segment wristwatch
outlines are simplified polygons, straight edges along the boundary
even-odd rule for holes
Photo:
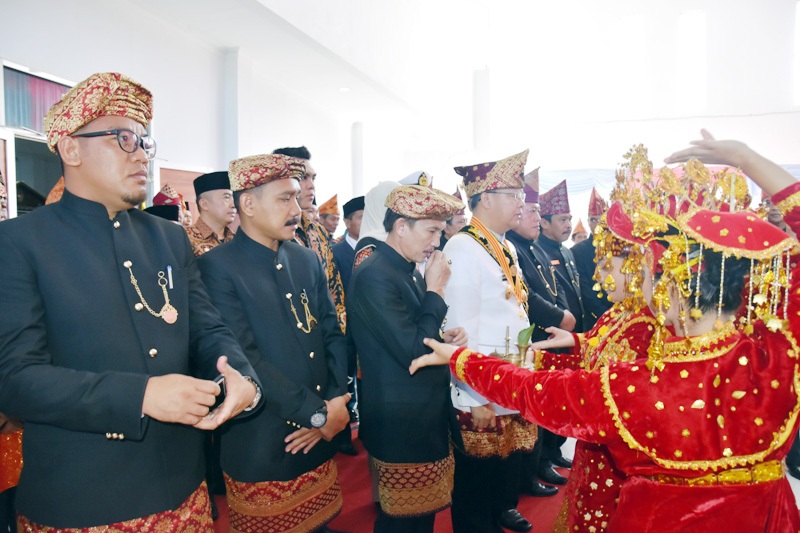
[[[245,375],[243,378],[254,385],[256,389],[256,393],[254,398],[250,405],[243,410],[246,412],[253,410],[258,404],[262,396],[262,393],[260,388],[253,378],[249,376]]]
[[[315,428],[321,428],[326,424],[327,420],[327,404],[313,413],[310,419],[311,426]]]

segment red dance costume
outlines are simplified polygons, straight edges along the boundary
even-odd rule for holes
[[[565,492],[564,504],[555,524],[554,531],[598,533],[606,530],[611,516],[617,506],[617,501],[625,475],[616,467],[607,447],[602,444],[577,440],[573,464]],[[655,330],[655,319],[649,309],[645,308],[634,313],[624,310],[620,304],[616,304],[602,315],[592,329],[584,335],[575,335],[576,343],[570,353],[560,354],[537,350],[534,361],[536,370],[595,369],[610,362],[633,361],[645,354]]]
[[[617,467],[627,476],[620,490],[618,508],[607,525],[607,532],[656,532],[725,530],[773,532],[800,531],[800,515],[781,463],[790,447],[800,406],[798,360],[800,349],[793,333],[800,330],[800,268],[791,270],[784,327],[769,327],[762,321],[754,321],[751,334],[741,333],[732,322],[717,331],[693,337],[665,339],[662,370],[648,371],[643,360],[611,363],[594,370],[564,370],[532,373],[501,360],[461,348],[451,358],[452,373],[482,394],[557,433],[606,446]],[[800,232],[800,183],[772,197],[792,229]]]

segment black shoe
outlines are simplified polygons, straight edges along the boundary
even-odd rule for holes
[[[357,449],[350,443],[344,443],[337,446],[337,452],[345,454],[345,455],[354,456],[358,455]]]
[[[531,523],[521,515],[517,509],[510,509],[500,514],[498,518],[498,525],[506,529],[523,533],[531,530],[533,527]]]
[[[558,488],[554,486],[549,485],[545,485],[535,480],[532,485],[528,488],[523,489],[522,493],[535,497],[550,497],[556,495],[558,492]]]
[[[553,485],[565,485],[568,481],[566,477],[561,476],[552,466],[548,466],[540,469],[538,473],[537,471],[537,476],[540,480]]]
[[[211,512],[212,520],[215,521],[219,518],[219,514],[218,509],[213,496],[211,496],[210,501]]]
[[[787,464],[786,467],[788,474],[796,479],[800,479],[800,465],[791,465]]]
[[[572,460],[566,458],[562,456],[560,456],[552,461],[553,465],[556,466],[569,469],[572,468],[572,464],[573,464]]]

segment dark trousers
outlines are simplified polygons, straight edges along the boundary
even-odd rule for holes
[[[532,452],[522,454],[520,489],[521,492],[529,492],[533,487],[534,483],[538,482],[538,477],[537,473],[540,462],[542,449],[540,442],[542,428],[540,426],[539,431],[539,436]]]
[[[539,427],[539,433],[537,445],[541,442],[541,462],[544,463],[545,461],[550,462],[563,456],[562,455],[560,448],[566,440],[566,438],[551,432],[545,428]]]
[[[16,524],[16,515],[14,502],[16,487],[12,487],[0,493],[0,533],[14,533],[17,531]]]
[[[209,492],[213,499],[214,494],[224,495],[226,491],[222,470],[220,462],[221,458],[221,434],[220,430],[208,431],[204,433],[204,446],[206,465],[206,479]]]
[[[434,529],[435,514],[424,515],[417,517],[392,517],[378,510],[373,532],[378,533],[432,533]]]
[[[798,432],[792,445],[786,457],[786,464],[789,466],[800,466],[800,432]]]
[[[517,507],[520,482],[520,478],[523,455],[515,453],[504,459],[498,457],[482,458],[472,457],[454,449],[455,465],[454,490],[451,512],[454,533],[483,533],[501,531],[496,522],[500,513]]]

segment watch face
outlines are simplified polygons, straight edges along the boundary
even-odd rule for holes
[[[327,418],[324,413],[314,413],[311,417],[311,425],[315,428],[319,428],[325,425]]]

